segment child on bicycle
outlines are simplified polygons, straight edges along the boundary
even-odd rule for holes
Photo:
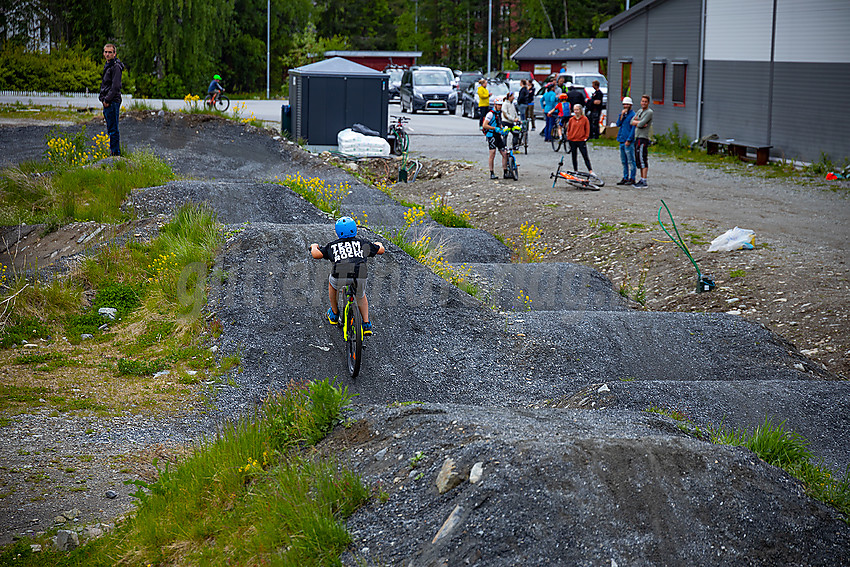
[[[546,114],[556,117],[552,131],[551,137],[557,139],[562,138],[562,133],[571,115],[571,108],[567,102],[568,96],[565,92],[558,95],[559,102]]]
[[[328,281],[328,294],[331,307],[327,310],[327,318],[330,324],[335,325],[339,322],[339,313],[335,311],[338,304],[338,290],[343,286],[356,282],[355,294],[362,316],[362,330],[364,335],[372,335],[372,325],[369,319],[368,298],[364,295],[368,276],[366,266],[367,258],[386,252],[381,242],[374,243],[362,238],[357,238],[357,223],[350,217],[342,217],[335,222],[335,229],[338,239],[320,247],[316,242],[310,245],[311,256],[315,259],[328,259],[334,263]]]
[[[225,90],[223,86],[219,83],[222,79],[219,74],[215,74],[208,88],[208,94],[211,94],[210,104],[214,106],[217,98],[219,94]]]

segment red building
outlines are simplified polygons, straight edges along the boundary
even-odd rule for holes
[[[388,65],[407,66],[417,65],[417,58],[422,57],[422,52],[396,51],[327,51],[323,54],[327,57],[342,57],[348,60],[371,68],[382,72]]]
[[[608,38],[558,39],[550,39],[530,38],[511,55],[511,59],[519,64],[520,70],[531,72],[537,80],[543,80],[551,73],[559,72],[561,68],[565,68],[567,73],[600,73],[607,76]]]

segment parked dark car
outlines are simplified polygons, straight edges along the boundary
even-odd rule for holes
[[[448,112],[454,114],[458,103],[457,92],[453,84],[454,76],[450,69],[441,67],[414,67],[405,71],[399,88],[401,111],[415,113],[421,110],[434,110],[440,113]]]
[[[383,70],[390,76],[388,84],[389,90],[389,102],[396,102],[400,101],[399,89],[405,68],[400,66],[389,66]]]
[[[477,90],[478,88],[478,83],[471,83],[463,93],[462,108],[462,115],[475,119],[479,101]],[[504,97],[508,92],[508,85],[498,81],[494,80],[489,82],[487,87],[491,94],[490,100],[492,105],[492,100],[497,97]]]
[[[476,83],[485,76],[480,72],[474,71],[476,72],[463,72],[458,78],[457,92],[458,94],[458,102],[460,105],[464,91],[468,88],[470,84]]]

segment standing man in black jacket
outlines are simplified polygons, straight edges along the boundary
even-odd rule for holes
[[[106,121],[107,130],[110,140],[110,153],[114,156],[120,156],[120,141],[118,124],[121,104],[121,76],[125,66],[117,57],[117,51],[114,44],[105,44],[103,53],[106,60],[103,75],[99,98],[103,105],[103,114]]]
[[[588,117],[590,121],[590,138],[595,139],[599,138],[599,126],[600,117],[603,106],[603,99],[604,95],[600,88],[600,83],[597,79],[592,82],[594,93],[588,101]]]

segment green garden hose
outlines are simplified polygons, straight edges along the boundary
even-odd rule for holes
[[[687,255],[697,272],[697,292],[710,291],[715,288],[715,282],[710,276],[703,276],[697,264],[680,235],[677,228],[672,214],[663,199],[661,201],[663,207],[659,207],[658,216],[658,222],[662,229],[681,250]],[[661,219],[662,208],[666,210],[672,224],[676,237],[673,237],[664,225]]]

